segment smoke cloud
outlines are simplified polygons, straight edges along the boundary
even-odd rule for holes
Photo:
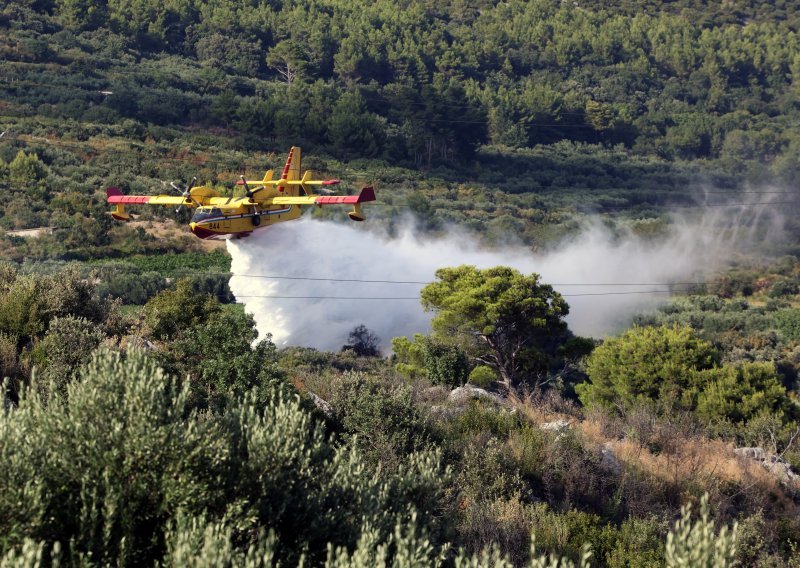
[[[669,283],[697,282],[729,264],[740,253],[760,243],[777,238],[781,224],[762,208],[719,207],[695,219],[677,219],[657,238],[643,239],[626,230],[610,229],[597,221],[588,223],[577,236],[546,253],[536,254],[521,246],[489,251],[465,232],[454,229],[441,238],[415,233],[411,221],[393,237],[365,229],[363,225],[343,224],[306,218],[259,231],[246,239],[227,241],[233,261],[230,289],[254,316],[260,335],[270,333],[278,346],[296,345],[336,351],[344,345],[352,328],[362,323],[379,336],[385,351],[392,337],[429,332],[431,314],[424,312],[418,299],[422,284],[346,282],[313,279],[344,279],[431,282],[437,268],[469,264],[482,268],[500,265],[512,266],[527,274],[535,272],[565,296],[571,308],[567,321],[575,334],[600,337],[619,331],[634,314],[668,298]],[[255,275],[311,278],[307,280],[260,278]],[[383,298],[379,299],[342,299],[338,298]]]

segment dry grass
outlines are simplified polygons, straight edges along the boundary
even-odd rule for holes
[[[621,465],[620,482],[632,489],[628,482],[636,477],[635,485],[656,488],[665,495],[672,495],[679,502],[691,500],[706,491],[718,505],[745,502],[764,505],[768,500],[774,504],[769,507],[780,514],[799,515],[800,509],[791,495],[800,495],[800,482],[785,487],[780,480],[757,461],[735,456],[733,443],[708,438],[689,427],[671,423],[664,419],[654,419],[645,441],[629,435],[636,425],[621,423],[602,413],[594,412],[582,417],[576,409],[562,403],[527,397],[513,399],[512,403],[519,413],[534,424],[564,420],[570,421],[570,428],[580,433],[584,447],[610,450]],[[651,441],[656,439],[658,448],[652,448]]]
[[[175,221],[168,220],[164,221],[131,221],[125,226],[135,229],[140,227],[149,234],[159,239],[168,240],[181,240],[190,242],[190,248],[197,250],[210,251],[226,247],[225,240],[206,240],[197,238],[190,233],[188,227],[184,224],[180,224]]]

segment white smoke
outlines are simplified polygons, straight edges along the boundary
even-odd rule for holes
[[[350,330],[362,323],[379,336],[384,350],[392,337],[428,332],[431,314],[424,312],[418,299],[422,284],[343,282],[323,279],[431,282],[437,268],[469,264],[482,268],[500,265],[512,266],[527,274],[535,272],[565,296],[571,308],[567,321],[575,334],[602,337],[628,324],[633,314],[668,297],[666,283],[697,282],[730,263],[737,253],[756,242],[771,238],[763,229],[779,227],[776,222],[759,223],[760,208],[721,208],[694,221],[676,221],[660,238],[641,239],[628,232],[613,231],[596,222],[588,224],[578,236],[549,253],[536,254],[521,246],[489,251],[466,233],[454,229],[442,238],[416,233],[410,223],[393,238],[364,229],[363,225],[343,224],[306,218],[258,231],[246,239],[227,241],[232,260],[230,289],[254,316],[260,334],[270,333],[278,346],[297,345],[336,350],[346,343]],[[256,276],[312,278],[308,280],[260,278]],[[347,297],[380,299],[338,299]]]

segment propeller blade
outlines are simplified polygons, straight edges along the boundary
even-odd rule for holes
[[[194,176],[190,182],[183,182],[183,189],[173,182],[170,182],[170,186],[179,193],[185,200],[189,200],[194,203],[198,207],[202,206],[191,194],[191,189],[194,185],[198,178]],[[186,203],[184,202],[176,209],[176,213],[180,212],[182,208],[186,208]]]

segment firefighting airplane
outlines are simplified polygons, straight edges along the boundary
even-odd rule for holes
[[[299,218],[302,205],[315,205],[319,206],[345,204],[354,206],[348,214],[353,221],[363,221],[362,203],[376,200],[373,187],[364,187],[358,196],[323,196],[312,193],[309,189],[314,186],[329,186],[338,184],[340,180],[311,180],[311,171],[307,171],[300,177],[301,147],[291,147],[280,179],[273,180],[273,170],[268,170],[261,181],[249,181],[243,175],[236,185],[242,185],[247,189],[244,197],[223,197],[210,188],[202,186],[189,187],[182,189],[173,183],[172,186],[181,196],[164,195],[150,196],[123,195],[118,188],[110,187],[106,190],[108,203],[117,205],[111,215],[117,220],[130,221],[131,217],[125,210],[126,205],[138,204],[179,206],[176,212],[183,207],[196,209],[189,225],[193,234],[202,239],[241,238],[250,234],[256,229]]]

